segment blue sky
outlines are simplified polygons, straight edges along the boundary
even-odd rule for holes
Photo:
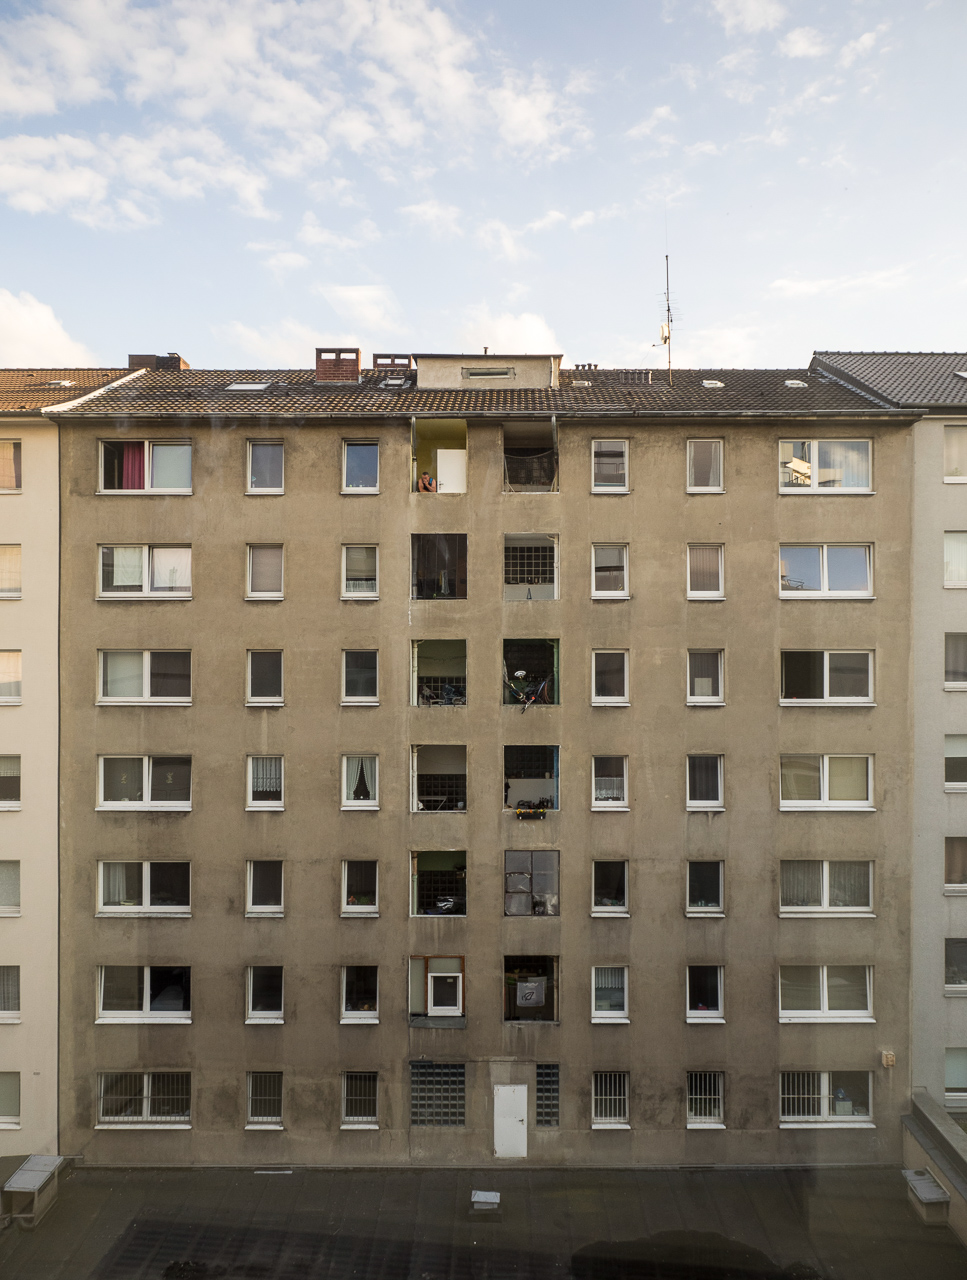
[[[316,343],[342,342],[382,351],[481,350],[564,351],[567,363],[658,365],[665,249],[671,255],[675,361],[684,366],[801,366],[815,349],[967,349],[967,204],[963,94],[967,7],[962,0],[599,0],[595,3],[487,0],[34,0],[5,0],[0,26],[0,364],[126,363],[127,352],[179,350],[195,367],[309,366]]]

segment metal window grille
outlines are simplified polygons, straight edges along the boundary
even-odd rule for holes
[[[152,1121],[184,1122],[190,1115],[191,1073],[165,1073],[150,1073],[148,1077],[149,1115]]]
[[[822,1073],[817,1071],[781,1072],[780,1082],[781,1104],[781,1119],[786,1120],[821,1118],[822,1113]]]
[[[689,1122],[721,1122],[723,1117],[723,1075],[719,1072],[687,1072],[687,1118]]]
[[[467,785],[467,774],[417,774],[417,796],[419,804],[423,809],[431,811],[462,810],[466,808]]]
[[[464,914],[466,909],[466,870],[436,870],[418,870],[416,886],[416,913],[420,915],[427,914]]]
[[[551,545],[517,545],[505,544],[504,555],[504,582],[509,585],[553,584],[555,580],[555,547]]]
[[[615,1124],[628,1122],[628,1072],[594,1072],[593,1077],[593,1123]]]
[[[557,454],[555,450],[540,452],[530,449],[505,447],[504,457],[505,489],[513,490],[518,487],[551,489],[555,486],[557,474]]]
[[[560,1097],[560,1068],[558,1064],[536,1064],[536,1127],[557,1127],[559,1123]]]
[[[418,691],[419,705],[453,705],[457,699],[466,700],[466,678],[451,676],[418,676]]]
[[[422,1062],[410,1062],[411,1076],[411,1126],[461,1126],[465,1124],[465,1064],[442,1064]]]
[[[248,1122],[253,1123],[282,1123],[282,1072],[249,1072],[248,1077]]]
[[[511,778],[543,778],[547,775],[556,776],[557,752],[556,747],[534,746],[507,746],[505,750],[505,776]]]
[[[190,1119],[191,1073],[177,1073],[109,1072],[98,1076],[98,1118],[101,1123],[178,1123]]]
[[[343,1119],[345,1123],[377,1123],[377,1090],[378,1074],[374,1072],[348,1072],[344,1074],[343,1107]]]

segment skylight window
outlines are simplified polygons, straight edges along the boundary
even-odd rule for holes
[[[75,385],[73,381],[69,380],[53,380],[46,383],[46,385],[51,386],[69,387]]]
[[[702,383],[703,387],[708,388],[723,388],[725,384],[722,381],[713,379],[704,379]]]
[[[234,382],[225,388],[226,391],[235,392],[259,392],[267,390],[271,383],[269,382]]]
[[[509,378],[513,376],[514,369],[507,367],[501,368],[466,368],[462,370],[463,376],[467,378]]]
[[[807,387],[808,384],[804,381],[799,379],[789,379],[785,380],[785,387],[796,388],[802,388]]]

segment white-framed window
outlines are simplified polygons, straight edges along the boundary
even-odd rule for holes
[[[784,440],[779,442],[779,493],[867,493],[871,491],[871,473],[872,441],[868,439],[815,439],[811,440]]]
[[[99,597],[113,599],[155,598],[159,599],[190,598],[192,593],[191,568],[192,551],[190,546],[158,546],[143,544],[139,545],[101,545],[99,549],[100,574],[99,579]]]
[[[592,651],[592,705],[629,705],[629,655],[627,650],[608,650],[600,649]]]
[[[349,965],[342,968],[341,994],[341,1023],[351,1023],[374,1024],[379,1022],[378,991],[378,965]]]
[[[409,1008],[411,1017],[464,1017],[464,957],[451,955],[411,956],[409,974]]]
[[[98,1022],[186,1023],[191,1021],[191,968],[184,966],[103,965],[98,969]]]
[[[872,597],[872,546],[868,544],[781,544],[780,550],[779,598],[804,599],[831,597],[836,598],[857,598]]]
[[[945,644],[944,690],[953,691],[967,691],[967,633],[945,633]]]
[[[627,810],[629,806],[628,801],[628,756],[592,756],[592,785],[591,808],[595,810]]]
[[[102,810],[149,810],[153,809],[186,811],[191,809],[191,756],[102,756],[98,758],[99,772],[98,808]]]
[[[343,440],[342,482],[341,493],[346,494],[379,494],[379,442],[362,440],[358,441]]]
[[[861,810],[873,808],[873,757],[865,755],[788,754],[780,756],[780,809],[791,811],[819,809]]]
[[[628,966],[593,966],[591,972],[592,1000],[591,1023],[629,1023],[628,978]]]
[[[124,1071],[120,1072],[103,1072],[98,1075],[98,1128],[130,1127],[191,1129],[191,1072],[160,1072]]]
[[[279,495],[284,493],[284,445],[282,441],[274,440],[248,440],[247,448],[246,495]]]
[[[945,941],[945,961],[944,994],[950,996],[967,996],[967,938],[955,938],[947,937]]]
[[[945,1106],[950,1109],[961,1110],[967,1108],[967,1048],[959,1047],[949,1048],[945,1048]]]
[[[20,1023],[21,995],[20,965],[0,965],[0,1023]]]
[[[378,1129],[378,1072],[372,1072],[344,1072],[342,1079],[342,1122],[340,1127],[346,1129]]]
[[[247,1072],[247,1116],[246,1129],[260,1129],[279,1130],[283,1128],[283,1073],[274,1071],[268,1072]]]
[[[858,965],[812,965],[781,965],[779,971],[779,1022],[872,1022],[872,966]]]
[[[271,860],[248,860],[246,868],[246,916],[282,918],[284,914],[283,881],[283,860],[273,859]]]
[[[686,905],[686,915],[700,917],[706,916],[719,917],[724,916],[724,865],[723,861],[695,860],[687,862]]]
[[[280,1024],[284,1022],[283,985],[283,966],[257,965],[248,967],[246,973],[246,1024],[259,1023]]]
[[[246,705],[263,705],[282,706],[284,701],[283,670],[283,650],[248,650],[246,660]]]
[[[98,897],[97,910],[99,915],[130,916],[169,916],[186,917],[191,915],[190,876],[190,861],[100,861],[98,865]]]
[[[21,1106],[20,1101],[20,1072],[0,1071],[0,1129],[12,1129],[20,1127]]]
[[[342,659],[342,700],[343,704],[364,705],[379,705],[378,678],[378,649],[366,650],[343,650]]]
[[[21,756],[0,756],[0,811],[21,810]]]
[[[872,885],[873,863],[869,861],[849,861],[797,859],[780,861],[780,915],[797,917],[821,915],[853,917],[872,914]]]
[[[191,651],[159,650],[100,650],[97,703],[137,704],[146,702],[176,705],[190,705],[192,697],[191,670]]]
[[[967,483],[967,426],[944,426],[944,483]]]
[[[379,913],[378,886],[378,862],[374,859],[351,859],[342,861],[342,882],[341,915],[350,916],[376,917]]]
[[[722,650],[689,650],[687,660],[687,705],[724,705],[723,680],[724,654]]]
[[[0,917],[16,917],[21,915],[21,887],[20,860],[1,860],[0,865]]]
[[[686,490],[690,493],[724,493],[724,472],[723,467],[724,441],[720,439],[692,439],[687,442],[687,477]]]
[[[247,810],[272,810],[279,811],[284,809],[284,756],[247,756]]]
[[[724,808],[723,787],[724,757],[720,755],[704,754],[696,754],[687,756],[687,775],[686,808],[690,810],[720,810]]]
[[[687,599],[692,600],[713,600],[724,599],[724,546],[720,544],[689,544],[687,548]]]
[[[22,595],[22,548],[20,544],[5,544],[0,546],[0,599],[20,599]]]
[[[871,704],[873,700],[873,652],[867,651],[782,650],[781,655],[780,705],[813,705],[828,703],[840,705],[859,704]]]
[[[967,589],[967,531],[946,531],[944,535],[944,587],[951,589]]]
[[[800,1070],[780,1072],[780,1128],[812,1127],[818,1125],[833,1127],[874,1127],[871,1120],[872,1073],[864,1071],[829,1071]]]
[[[591,912],[592,916],[618,916],[625,917],[629,916],[628,864],[627,860],[605,859],[594,860],[592,867],[592,897]]]
[[[342,760],[342,809],[375,810],[379,808],[378,785],[378,755],[343,755]]]
[[[150,492],[171,495],[192,494],[192,445],[190,441],[153,440],[123,441],[102,440],[100,444],[100,494],[132,494]]]
[[[378,585],[378,545],[344,545],[342,549],[342,581],[341,598],[346,599],[377,599],[379,594]]]
[[[724,1023],[724,970],[721,965],[687,965],[686,984],[687,1001],[686,1008],[686,1023],[712,1022],[717,1023]]]
[[[594,1071],[592,1077],[592,1129],[629,1129],[629,1073],[621,1071]]]
[[[22,441],[9,440],[0,440],[0,493],[11,494],[20,493],[22,489]]]
[[[629,549],[627,543],[595,543],[591,549],[591,595],[592,599],[624,599],[629,597]]]
[[[717,1071],[687,1071],[687,1112],[686,1127],[690,1129],[706,1128],[719,1129],[725,1128],[723,1099],[724,1089],[724,1073]]]
[[[952,837],[948,836],[944,838],[944,895],[954,896],[967,895],[967,836]]]
[[[0,705],[20,705],[22,701],[22,650],[0,650]]]
[[[248,545],[246,599],[282,599],[284,594],[284,559],[283,546],[276,544]]]
[[[629,443],[627,439],[597,439],[592,441],[592,493],[627,493],[629,489],[629,474],[628,465]]]

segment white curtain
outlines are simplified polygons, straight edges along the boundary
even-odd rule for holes
[[[869,777],[868,756],[837,756],[828,758],[828,801],[867,801],[869,797],[868,779]]]
[[[105,907],[136,906],[143,905],[142,879],[143,869],[141,862],[105,862],[102,866],[102,883],[103,903]]]
[[[172,547],[170,548],[154,548],[151,553],[151,591],[189,591],[191,587],[191,549],[187,547]]]
[[[829,906],[834,907],[868,907],[870,903],[870,876],[869,863],[864,861],[835,861],[829,863]]]
[[[944,474],[948,477],[962,477],[967,478],[967,427],[951,427],[947,426],[944,432]]]
[[[21,589],[21,545],[5,545],[0,547],[0,595],[20,594]]]
[[[717,592],[721,590],[720,575],[720,547],[716,545],[691,545],[689,549],[689,590],[693,592]]]
[[[251,551],[251,593],[256,594],[281,593],[283,582],[283,546],[252,546]]]
[[[191,488],[191,444],[154,444],[151,451],[151,488],[186,489]]]
[[[0,861],[0,907],[7,910],[20,908],[20,861],[8,861]]]
[[[12,490],[21,488],[20,465],[20,441],[2,441],[0,445],[0,490]]]
[[[282,757],[252,757],[252,787],[253,793],[264,792],[281,794],[282,786]]]
[[[869,441],[850,441],[820,440],[818,446],[819,488],[870,488]]]
[[[5,965],[0,967],[0,1012],[20,1012],[20,966]]]
[[[787,860],[781,862],[781,905],[785,907],[819,907],[822,903],[822,862],[813,860]]]
[[[109,590],[111,585],[115,587],[141,586],[143,579],[143,551],[140,546],[128,547],[119,546],[105,549],[106,553],[113,552],[113,568],[111,584],[105,584]]]
[[[102,693],[104,697],[120,697],[141,698],[144,692],[144,661],[142,651],[115,651],[103,653],[103,684]]]
[[[967,585],[967,532],[946,532],[944,536],[944,585]]]
[[[370,756],[361,757],[346,756],[346,801],[351,801],[355,799],[374,801],[376,796],[376,757]],[[362,777],[367,794],[357,797],[355,793]]]
[[[22,656],[21,651],[0,651],[0,697],[20,697],[22,688],[21,677],[21,664]]]

